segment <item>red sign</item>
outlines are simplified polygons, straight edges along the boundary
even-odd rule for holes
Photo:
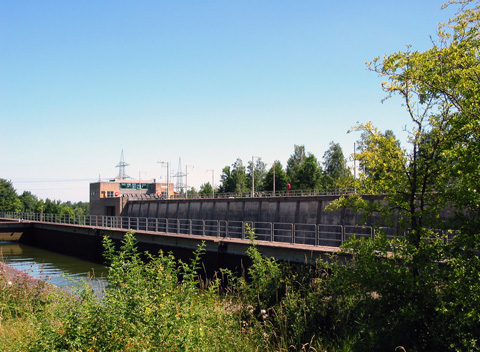
[[[291,184],[287,184],[287,190],[290,190],[291,188]]]

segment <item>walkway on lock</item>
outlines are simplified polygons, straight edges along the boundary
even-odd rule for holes
[[[178,219],[138,217],[86,216],[55,214],[10,213],[0,213],[0,218],[51,223],[98,227],[102,228],[141,231],[160,233],[206,236],[229,239],[249,240],[249,230],[253,230],[256,240],[289,245],[300,245],[338,247],[352,236],[363,237],[372,237],[376,231],[382,231],[389,237],[402,234],[397,229],[385,227],[375,228],[370,226],[348,225],[285,223],[259,222],[247,221],[206,220],[200,219]]]

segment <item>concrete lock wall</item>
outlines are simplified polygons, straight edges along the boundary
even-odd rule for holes
[[[360,214],[344,209],[332,211],[325,211],[325,207],[338,196],[311,196],[309,197],[291,197],[257,198],[211,199],[150,200],[141,200],[129,201],[122,212],[121,216],[159,218],[195,219],[212,220],[241,221],[287,223],[307,224],[352,225],[360,224],[369,226],[375,224],[377,218],[371,217],[365,223]],[[379,197],[365,196],[366,200],[373,200]]]

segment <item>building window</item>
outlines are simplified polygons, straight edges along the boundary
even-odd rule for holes
[[[107,191],[107,198],[114,197],[115,194],[114,191]]]

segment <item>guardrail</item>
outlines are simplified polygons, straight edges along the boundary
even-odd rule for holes
[[[255,191],[253,197],[257,198],[270,197],[293,197],[316,196],[339,196],[357,193],[356,188],[350,187],[352,188],[342,188],[320,189],[293,190],[271,191]],[[252,198],[252,192],[232,192],[230,193],[200,194],[188,194],[188,199],[206,199],[213,198],[217,199],[240,198]],[[171,199],[185,199],[187,198],[184,193],[182,194],[176,194],[171,196]]]
[[[112,216],[85,216],[62,214],[16,213],[0,212],[0,217],[5,218],[52,223],[91,226],[112,229],[118,229],[164,233],[169,233],[244,239],[249,238],[248,229],[252,229],[257,240],[294,244],[303,244],[315,246],[329,246],[338,247],[352,236],[363,237],[373,237],[376,231],[382,231],[390,238],[400,235],[404,236],[405,232],[400,233],[398,229],[386,227],[376,228],[371,226],[318,224],[288,223],[245,221],[210,220],[196,219],[180,219]],[[446,240],[450,241],[453,237],[454,233],[446,233]]]

